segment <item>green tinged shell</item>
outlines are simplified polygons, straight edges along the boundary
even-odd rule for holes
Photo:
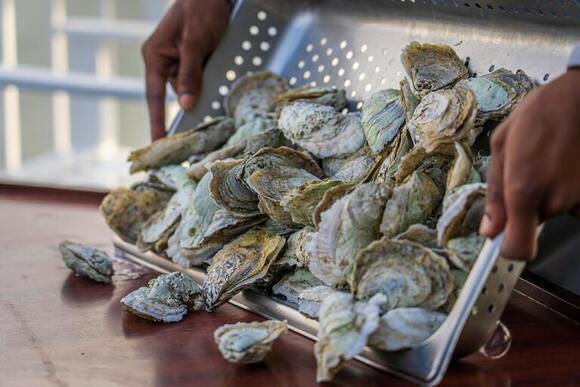
[[[366,140],[373,153],[379,153],[396,137],[405,120],[404,110],[401,100],[400,91],[393,89],[387,89],[378,91],[369,97],[364,103],[362,107],[362,116],[361,121]]]
[[[96,282],[111,283],[111,278],[114,273],[113,266],[108,254],[93,247],[79,244],[68,241],[64,241],[59,244],[59,249],[62,255],[63,260],[67,266],[76,273],[89,278]]]
[[[340,180],[326,179],[324,180],[314,180],[294,188],[286,193],[282,198],[280,202],[281,206],[289,213],[294,223],[306,226],[314,226],[314,221],[313,216],[314,210],[321,200],[324,194],[330,189],[341,184]]]

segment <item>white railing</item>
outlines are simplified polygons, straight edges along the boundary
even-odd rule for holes
[[[58,157],[65,156],[70,164],[78,150],[73,146],[72,137],[73,128],[81,131],[83,125],[88,128],[94,121],[98,122],[98,140],[94,147],[104,148],[108,154],[114,154],[119,147],[119,116],[120,102],[133,100],[144,104],[144,85],[141,77],[119,76],[115,67],[113,44],[121,42],[140,43],[150,34],[169,1],[165,0],[141,0],[141,19],[121,20],[116,18],[115,9],[119,0],[98,0],[98,14],[93,17],[67,17],[67,0],[50,0],[50,46],[51,60],[50,67],[40,67],[20,65],[18,59],[19,37],[17,31],[19,16],[17,9],[17,0],[0,0],[1,45],[0,86],[1,113],[0,132],[0,170],[4,169],[4,175],[18,176],[19,172],[25,169],[27,160],[23,159],[21,116],[28,107],[22,106],[21,90],[31,90],[49,93],[52,104],[52,149],[47,149],[45,153]],[[81,117],[73,112],[77,97],[94,97],[95,102],[86,115]],[[87,43],[79,53],[71,49],[73,41]],[[77,55],[88,55],[90,58],[78,58]],[[33,8],[24,12],[40,12]],[[37,169],[43,163],[33,163]],[[46,4],[46,0],[37,0],[37,2]]]

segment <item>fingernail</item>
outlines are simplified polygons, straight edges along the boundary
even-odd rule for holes
[[[485,214],[481,222],[479,232],[482,235],[490,237],[492,236],[492,225],[491,220],[488,214]]]
[[[182,94],[179,99],[179,101],[180,105],[183,110],[188,110],[192,109],[195,101],[194,100],[193,96],[189,94]]]

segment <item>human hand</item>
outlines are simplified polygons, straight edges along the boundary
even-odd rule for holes
[[[492,160],[488,178],[488,192],[485,214],[480,229],[480,234],[492,238],[505,228],[505,234],[501,252],[506,259],[531,260],[536,256],[536,227],[544,220],[568,212],[580,218],[580,69],[572,69],[552,82],[531,92],[514,111],[495,131],[491,140]]]
[[[176,0],[169,9],[152,34],[143,45],[142,52],[146,69],[146,94],[150,118],[151,134],[153,140],[163,137],[165,133],[165,107],[166,85],[168,81],[178,96],[181,108],[187,111],[193,108],[198,101],[201,91],[202,75],[204,60],[218,45],[225,31],[230,13],[230,6],[227,0]]]

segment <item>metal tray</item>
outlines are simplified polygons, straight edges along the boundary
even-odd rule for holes
[[[481,74],[503,67],[513,70],[522,69],[541,84],[564,72],[567,58],[575,42],[580,41],[580,4],[577,0],[543,1],[364,0],[240,0],[236,4],[230,25],[222,42],[209,60],[204,73],[204,89],[199,103],[194,111],[187,113],[180,112],[170,128],[171,133],[189,129],[201,121],[223,114],[222,101],[234,79],[248,72],[267,69],[279,73],[288,79],[291,86],[307,84],[345,88],[353,109],[359,109],[363,100],[376,90],[389,87],[397,87],[404,74],[399,58],[402,48],[413,40],[450,44],[468,64],[472,72]],[[418,348],[392,353],[382,353],[368,349],[357,360],[420,384],[436,384],[440,382],[453,355],[459,357],[473,353],[482,347],[494,331],[524,264],[497,258],[502,235],[492,241],[487,241],[453,309],[440,329]],[[231,303],[269,318],[288,319],[291,329],[312,339],[316,338],[317,322],[303,316],[295,310],[260,294],[246,290],[233,298]],[[115,245],[130,258],[160,271],[184,270],[164,259],[138,252],[136,248],[118,240]],[[201,271],[187,270],[195,279],[202,281],[204,275]]]

